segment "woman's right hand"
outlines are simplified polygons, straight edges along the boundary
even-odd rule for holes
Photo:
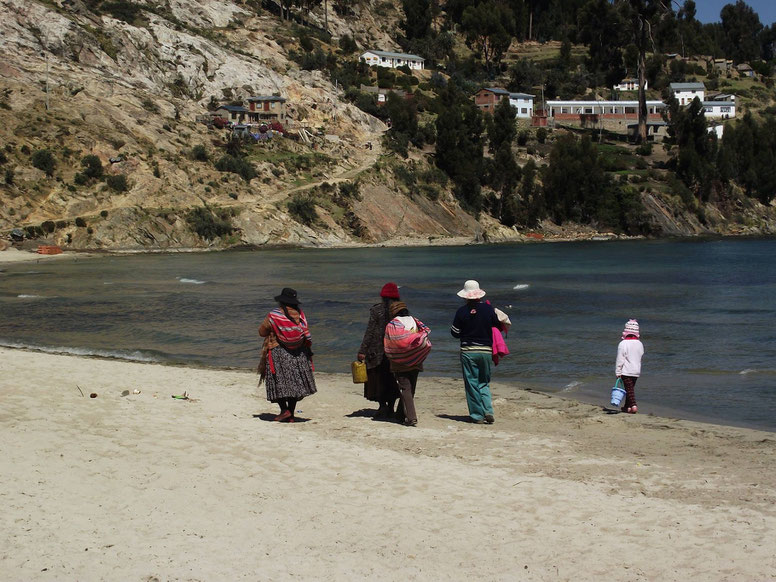
[[[365,355],[362,353],[358,353],[357,356],[358,361],[364,361],[365,359]]]

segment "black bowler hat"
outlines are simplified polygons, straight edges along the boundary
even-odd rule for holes
[[[301,303],[298,299],[296,290],[289,288],[283,288],[281,294],[273,298],[280,303],[295,306]]]

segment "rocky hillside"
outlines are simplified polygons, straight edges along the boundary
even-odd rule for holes
[[[165,0],[121,4],[134,6],[128,17],[116,18],[96,0],[0,0],[0,48],[0,173],[0,233],[24,227],[29,235],[75,249],[166,248],[279,244],[332,245],[460,239],[518,240],[523,235],[484,216],[478,220],[461,210],[444,181],[419,188],[403,179],[408,163],[416,174],[434,176],[424,152],[414,151],[407,161],[381,151],[382,122],[347,103],[341,90],[319,71],[303,71],[288,55],[299,47],[299,28],[258,7],[257,1]],[[229,152],[226,133],[197,122],[212,102],[240,101],[250,95],[285,96],[290,120],[289,133],[253,147],[248,157],[256,172],[216,169],[216,162]],[[399,48],[391,36],[400,15],[395,4],[367,0],[342,19],[329,9],[328,25],[335,38],[348,34],[360,47]],[[693,234],[709,228],[684,219],[668,198],[650,201],[655,222],[664,233]],[[752,210],[752,230],[772,228],[772,218]],[[548,235],[565,236],[569,232],[545,224]],[[320,9],[307,16],[313,25],[322,24]],[[336,52],[339,47],[316,39],[322,50]],[[308,137],[292,140],[301,126]],[[717,230],[733,230],[724,219]]]

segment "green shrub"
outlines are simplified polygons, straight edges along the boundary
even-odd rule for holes
[[[343,50],[344,53],[349,54],[357,51],[358,47],[352,36],[346,34],[340,37],[339,43],[339,47]]]
[[[3,151],[0,151],[0,164],[5,164],[7,161],[7,157]]]
[[[44,232],[49,234],[54,232],[56,228],[56,226],[54,222],[49,220],[42,222],[41,227]]]
[[[124,174],[118,174],[116,175],[109,175],[106,179],[106,183],[108,187],[116,192],[125,192],[129,190],[128,180]]]
[[[200,161],[205,162],[209,159],[206,148],[200,144],[193,147],[191,151],[191,158],[196,161]]]
[[[243,158],[225,154],[215,164],[216,169],[222,172],[228,172],[238,174],[247,182],[257,176],[257,173],[254,166]]]
[[[56,222],[56,228],[62,229],[63,228],[67,227],[67,222],[63,220],[60,220]]]
[[[7,185],[12,185],[14,182],[14,172],[12,168],[6,168],[4,177],[6,186]]]
[[[84,169],[83,174],[84,175],[89,178],[99,179],[103,176],[104,170],[102,163],[98,156],[94,155],[88,155],[81,158],[81,163]]]
[[[353,199],[357,200],[361,200],[360,189],[360,184],[356,181],[351,182],[344,182],[339,185],[339,195],[342,199],[347,200]]]
[[[287,206],[289,213],[294,219],[303,224],[309,226],[318,220],[318,216],[314,199],[309,195],[297,193],[288,201]]]
[[[131,24],[136,22],[141,13],[141,6],[124,1],[113,1],[104,3],[100,6],[100,10],[109,14],[114,18]]]
[[[45,235],[43,229],[39,226],[25,226],[24,229],[28,238],[31,239],[41,238]]]
[[[53,175],[56,165],[56,161],[52,153],[47,149],[40,150],[36,150],[33,154],[31,159],[33,166],[45,172],[48,177]]]
[[[536,133],[536,137],[537,141],[541,144],[544,144],[548,135],[547,129],[543,128],[545,127],[541,127],[537,129]]]
[[[79,172],[75,174],[74,179],[74,183],[78,185],[84,185],[88,183],[90,179],[84,174]]]
[[[186,216],[186,220],[190,227],[197,235],[206,240],[210,240],[232,234],[235,230],[231,220],[234,215],[234,211],[215,207],[213,208],[205,206],[192,209]]]
[[[86,227],[87,225],[86,221],[81,217],[77,217],[75,221],[76,228],[77,227]]]
[[[643,156],[647,156],[651,155],[652,151],[652,147],[653,147],[651,142],[644,142],[638,146],[635,150],[637,154]]]
[[[517,142],[519,146],[524,146],[527,144],[528,140],[528,133],[525,131],[520,131],[517,136]]]
[[[141,102],[141,106],[146,110],[152,113],[159,113],[160,111],[158,106],[151,99],[146,97]]]
[[[107,218],[109,214],[107,210],[103,210],[100,212],[100,216],[103,218]]]

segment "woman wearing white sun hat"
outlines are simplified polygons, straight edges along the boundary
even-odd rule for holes
[[[499,326],[498,318],[493,307],[481,300],[486,294],[475,280],[467,280],[457,295],[466,300],[466,304],[458,309],[451,327],[451,334],[460,340],[461,347],[460,356],[470,418],[475,424],[487,423],[491,424],[495,421],[489,384],[491,376],[492,356],[492,329]]]

